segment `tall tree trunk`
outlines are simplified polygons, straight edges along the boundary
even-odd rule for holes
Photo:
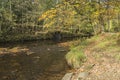
[[[0,33],[2,31],[1,28],[2,27],[0,23]]]
[[[99,13],[99,18],[98,16],[99,24],[98,25],[99,29],[98,33],[100,33],[104,32],[104,28],[102,15],[103,14]],[[101,1],[102,0],[98,0],[99,7],[99,11],[100,13]]]
[[[118,13],[118,29],[120,26],[120,10]]]
[[[10,11],[11,15],[10,14],[10,19],[12,22],[12,5],[10,4],[12,4],[11,0],[8,2],[10,2],[9,7],[10,7]]]
[[[109,7],[110,7],[109,4],[109,0],[107,0],[107,14],[108,18],[107,19],[108,23],[107,27],[108,25],[108,32],[110,32],[110,27],[111,25],[110,20],[109,16],[110,18],[110,14]]]

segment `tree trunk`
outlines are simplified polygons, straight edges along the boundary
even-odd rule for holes
[[[118,13],[118,22],[117,31],[120,31],[120,10]]]

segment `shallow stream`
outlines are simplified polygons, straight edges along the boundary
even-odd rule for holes
[[[61,80],[61,79],[69,68],[68,67],[65,60],[65,55],[68,51],[68,47],[61,45],[59,44],[61,43],[55,43],[51,41],[34,41],[36,42],[31,42],[12,44],[4,44],[0,45],[0,48],[13,49],[16,47],[18,48],[17,51],[20,48],[26,49],[28,51],[24,51],[13,53],[7,54],[1,54],[0,57],[0,80]],[[14,50],[12,51],[14,52]]]

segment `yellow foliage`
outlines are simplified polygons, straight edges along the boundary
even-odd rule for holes
[[[78,13],[74,10],[73,11],[73,7],[68,3],[70,2],[65,2],[62,4],[58,4],[56,7],[49,10],[45,12],[40,16],[39,21],[42,20],[44,20],[44,27],[52,27],[59,26],[57,27],[61,26],[65,26],[65,25],[69,26],[73,24],[74,22],[74,18],[75,20],[74,16]]]
[[[56,14],[57,10],[53,9],[52,9],[50,10],[49,10],[45,12],[40,16],[38,20],[40,21],[41,20],[48,18],[52,18],[56,16]]]
[[[44,25],[46,27],[52,26],[54,23],[53,21],[50,22]]]

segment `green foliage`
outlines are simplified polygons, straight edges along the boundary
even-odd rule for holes
[[[39,20],[44,20],[44,27],[49,27],[47,28],[51,27],[58,30],[59,29],[63,29],[61,28],[65,29],[67,27],[68,28],[74,24],[75,20],[75,18],[74,18],[76,13],[71,5],[67,2],[63,2],[63,3],[56,5],[55,8],[53,8],[43,13],[41,17],[40,16]]]
[[[50,0],[47,0],[43,1],[43,2],[39,0],[34,0],[36,1],[30,0],[26,0],[28,1],[22,0],[0,0],[0,41],[7,41],[11,40],[12,41],[22,40],[23,38],[23,40],[27,38],[29,39],[30,36],[34,39],[32,36],[36,36],[35,33],[37,31],[43,31],[41,30],[43,29],[39,28],[38,21],[37,21],[39,16],[42,12],[43,11],[44,11],[48,9],[48,7],[44,10],[43,9],[44,7],[49,5],[50,8],[50,5],[54,5],[52,4],[48,4],[47,5],[48,1],[50,2]],[[40,5],[45,5],[43,6]],[[12,40],[13,39],[15,40]]]
[[[34,32],[48,30],[70,31],[68,32],[74,34],[80,33],[87,34],[98,34],[105,31],[108,32],[119,32],[120,30],[119,28],[120,24],[120,7],[119,5],[120,1],[115,2],[117,1],[111,0],[103,1],[99,0],[99,2],[95,0],[89,0],[91,1],[85,0],[26,0],[28,1],[22,0],[0,0],[0,35],[4,37],[6,35],[13,35],[12,33],[18,32],[17,31],[13,32],[11,32],[15,30],[13,29],[17,29],[18,31],[19,32],[19,26],[20,24],[21,28],[29,27],[31,28],[31,30],[27,28],[26,28],[26,32],[24,32],[25,30],[24,29],[20,32],[28,33],[28,35],[29,35]],[[34,26],[38,26],[37,31],[32,28],[31,27],[31,26],[34,27]],[[15,33],[17,34],[15,35],[19,34],[18,35],[22,33]],[[41,26],[42,26],[42,28],[38,28]]]

